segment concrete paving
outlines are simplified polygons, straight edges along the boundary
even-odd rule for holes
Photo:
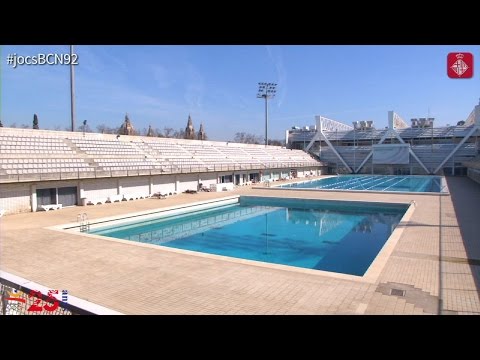
[[[25,278],[53,289],[68,289],[69,294],[125,314],[420,314],[480,314],[479,284],[480,270],[480,186],[467,178],[447,178],[451,196],[427,195],[337,192],[322,192],[242,188],[226,193],[181,194],[165,199],[150,199],[91,206],[67,208],[56,211],[18,214],[5,216],[0,219],[0,269]],[[394,202],[409,203],[412,199],[417,203],[410,220],[400,223],[401,235],[373,280],[331,276],[323,272],[303,271],[297,269],[226,260],[213,256],[202,256],[151,246],[142,246],[133,242],[104,240],[77,234],[69,234],[45,228],[55,225],[76,222],[78,213],[87,213],[89,220],[228,196],[237,194],[343,200]]]

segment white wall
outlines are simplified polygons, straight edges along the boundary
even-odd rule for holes
[[[109,179],[95,179],[83,180],[82,183],[84,189],[83,196],[90,200],[95,200],[108,197],[112,195],[117,195],[117,179],[107,178]]]
[[[149,190],[149,176],[142,176],[140,177],[128,177],[119,179],[119,184],[121,187],[121,194],[137,194],[148,195],[150,191]]]
[[[123,194],[146,194],[158,192],[167,193],[176,191],[181,192],[188,190],[197,190],[199,181],[205,186],[209,188],[211,184],[216,184],[219,176],[224,175],[232,175],[232,172],[210,173],[167,175],[115,178],[104,178],[64,181],[44,181],[36,183],[12,184],[0,184],[0,209],[5,209],[7,214],[31,211],[31,185],[37,189],[53,187],[78,186],[79,190],[79,202],[83,196],[92,201],[100,199],[104,199],[112,195]],[[280,173],[285,174],[289,173],[287,169],[276,169],[271,171],[267,170],[267,174],[274,173],[276,178]],[[241,175],[254,173],[254,171],[244,171],[237,173]],[[298,169],[298,177],[303,177],[304,173],[302,169]],[[150,180],[152,183],[152,188],[150,191]],[[118,189],[118,184],[121,188],[119,193]]]
[[[182,175],[177,175],[177,179],[179,182],[177,190],[178,193],[183,192],[187,190],[194,190],[196,191],[198,187],[198,174],[180,174]]]
[[[152,179],[152,193],[161,192],[162,194],[169,193],[173,193],[175,190],[175,175],[161,175],[157,176],[153,176]]]
[[[30,198],[30,184],[0,184],[0,209],[6,210],[6,214],[10,214],[22,212],[27,212],[31,211]]]
[[[203,185],[204,186],[209,188],[211,184],[216,184],[217,182],[217,177],[218,177],[217,173],[202,173],[204,174],[200,174],[200,181]]]

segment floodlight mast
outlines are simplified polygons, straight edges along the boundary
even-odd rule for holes
[[[257,98],[264,98],[265,100],[265,147],[267,147],[268,143],[268,99],[272,99],[275,96],[277,83],[270,83],[260,82],[258,91]]]
[[[71,111],[71,131],[74,132],[75,130],[75,122],[76,118],[75,107],[75,77],[73,63],[72,59],[74,52],[74,46],[70,45],[70,89]]]

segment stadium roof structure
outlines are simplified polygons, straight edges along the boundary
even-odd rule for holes
[[[374,152],[373,145],[382,145],[386,139],[396,139],[401,144],[408,146],[408,152],[428,174],[436,174],[445,164],[471,137],[480,135],[480,101],[470,113],[464,124],[460,126],[434,127],[421,127],[415,128],[409,127],[399,114],[393,111],[388,111],[388,127],[380,130],[371,127],[371,121],[368,129],[358,130],[351,126],[338,121],[321,116],[316,116],[316,131],[304,150],[309,151],[317,141],[323,141],[335,155],[350,173],[358,173],[362,168],[370,159]],[[452,148],[445,155],[438,165],[433,169],[427,167],[424,163],[417,155],[414,150],[408,143],[408,139],[435,138],[452,138],[450,137],[461,138],[461,140]],[[348,141],[351,140],[355,141],[368,140],[372,140],[372,146],[368,154],[357,167],[351,166],[340,153],[337,148],[333,145],[332,141]]]

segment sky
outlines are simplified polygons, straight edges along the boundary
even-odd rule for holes
[[[78,63],[75,67],[75,81],[77,126],[85,119],[92,130],[102,123],[111,127],[120,127],[127,112],[135,129],[170,127],[176,129],[185,128],[189,113],[196,131],[202,122],[209,139],[229,141],[233,139],[236,132],[248,132],[264,137],[265,121],[265,105],[263,100],[257,98],[258,82],[273,82],[278,84],[275,98],[269,100],[269,139],[284,139],[286,130],[294,126],[314,125],[314,115],[321,115],[351,125],[352,121],[373,120],[376,128],[387,126],[387,112],[392,109],[410,123],[409,118],[435,116],[435,126],[453,125],[467,117],[480,99],[480,46],[434,46],[416,45],[376,46],[276,45],[145,46],[77,45],[74,52],[78,55]],[[31,126],[34,112],[38,115],[40,128],[48,130],[60,125],[62,129],[70,126],[70,68],[65,65],[25,65],[14,68],[6,63],[7,55],[16,54],[22,56],[53,53],[69,53],[69,46],[14,46],[2,45],[0,49],[0,118],[5,126],[27,124]],[[447,77],[447,53],[460,51],[473,53],[476,67],[473,79],[451,79]]]

